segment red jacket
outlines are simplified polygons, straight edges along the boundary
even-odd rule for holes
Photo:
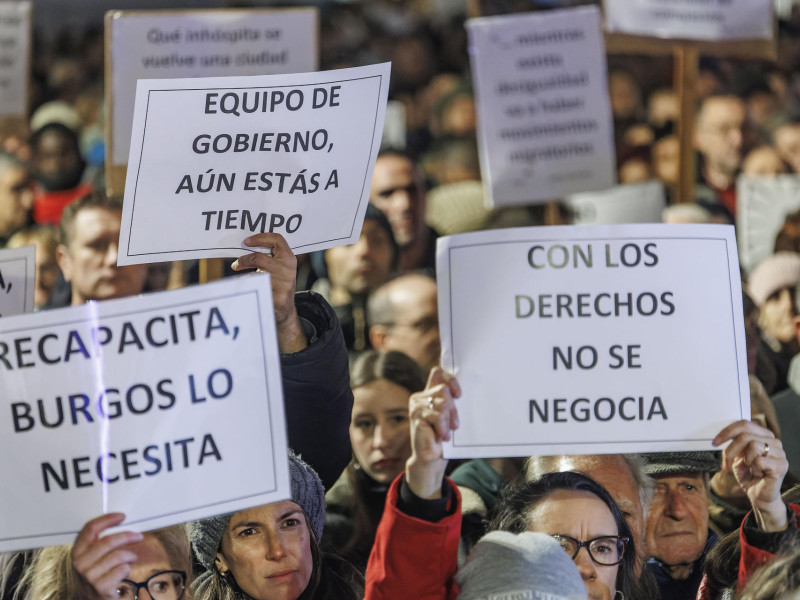
[[[392,484],[388,492],[384,512],[377,530],[375,541],[369,559],[366,576],[365,600],[455,600],[458,594],[457,587],[453,579],[457,569],[457,560],[461,526],[461,499],[456,485],[448,479],[457,507],[454,513],[434,523],[414,518],[400,511],[397,506],[400,486],[404,474],[400,474]]]

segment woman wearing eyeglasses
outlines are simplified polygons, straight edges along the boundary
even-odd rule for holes
[[[457,381],[438,368],[433,368],[424,391],[411,396],[410,409],[412,456],[407,463],[405,474],[392,483],[367,570],[366,600],[386,600],[406,598],[421,600],[458,599],[461,573],[457,574],[457,550],[461,519],[457,487],[443,477],[447,462],[442,456],[442,444],[459,425],[454,399],[461,394]],[[636,553],[630,530],[622,514],[606,490],[589,478],[572,472],[549,474],[536,481],[510,487],[502,496],[492,528],[518,533],[525,531],[545,533],[554,537],[575,563],[591,600],[630,599],[635,579]]]
[[[27,570],[20,587],[27,590],[26,600],[73,600],[79,598],[93,598],[105,600],[184,600],[189,596],[188,586],[191,575],[191,554],[187,532],[182,524],[141,534],[128,531],[100,537],[106,529],[120,524],[125,516],[119,513],[109,513],[88,522],[77,537],[74,546],[46,547],[38,553],[32,567]]]

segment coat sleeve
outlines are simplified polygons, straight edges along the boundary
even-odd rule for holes
[[[461,521],[460,496],[454,483],[448,479],[458,506],[454,513],[434,523],[411,517],[398,509],[399,490],[403,475],[401,474],[392,484],[387,495],[386,503],[369,559],[366,575],[365,600],[455,600],[458,594],[454,578],[457,568],[457,560]]]
[[[740,559],[738,576],[737,589],[740,590],[744,587],[749,579],[758,569],[772,560],[776,555],[764,549],[755,546],[748,540],[745,531],[745,523],[749,516],[749,512],[747,517],[745,517],[740,528],[740,538],[742,550]],[[788,535],[799,535],[798,526],[800,523],[800,506],[789,504],[789,508],[793,511],[794,517],[789,523],[789,530]]]
[[[310,337],[308,347],[297,353],[280,355],[289,447],[318,472],[326,490],[331,488],[350,460],[352,455],[349,437],[349,428],[353,399],[350,387],[348,355],[336,315],[328,303],[318,294],[311,292],[298,292],[294,298],[299,317],[313,326],[314,335]]]

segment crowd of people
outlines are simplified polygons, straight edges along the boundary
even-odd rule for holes
[[[113,512],[88,521],[72,545],[5,554],[0,561],[0,597],[17,600],[96,599],[204,600],[582,598],[596,600],[788,598],[800,588],[800,214],[787,214],[771,255],[742,277],[753,419],[730,424],[713,441],[721,451],[512,457],[447,462],[442,447],[459,425],[457,377],[441,369],[435,255],[438,236],[480,229],[545,224],[542,206],[490,211],[484,207],[477,147],[475,102],[466,49],[464,2],[321,2],[321,56],[324,69],[392,61],[391,99],[405,106],[406,146],[382,149],[375,164],[364,223],[357,243],[297,257],[279,234],[257,233],[242,241],[254,251],[234,260],[225,276],[253,270],[270,273],[288,432],[291,499],[146,533],[105,531],[124,523],[125,515]],[[198,284],[196,262],[116,266],[123,200],[105,195],[104,169],[102,36],[96,30],[35,42],[28,137],[0,130],[0,247],[36,246],[35,309],[44,310]],[[800,174],[800,10],[779,25],[777,63],[703,59],[700,67],[696,121],[697,181],[694,203],[668,206],[664,222],[736,222],[736,177]],[[680,100],[670,85],[671,60],[651,57],[609,57],[609,84],[620,183],[660,180],[671,197],[680,168],[677,132]],[[569,210],[561,209],[557,221],[569,222]],[[509,10],[528,3],[496,2]]]

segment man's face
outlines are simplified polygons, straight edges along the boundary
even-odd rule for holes
[[[117,266],[118,242],[120,233],[121,217],[120,212],[103,208],[86,208],[76,214],[71,227],[69,246],[60,245],[57,251],[57,259],[65,279],[72,284],[72,305],[78,305],[90,300],[99,300],[131,296],[141,293],[147,271],[146,265]]]
[[[425,189],[421,174],[411,161],[403,157],[387,155],[379,158],[376,162],[370,190],[370,202],[385,213],[392,226],[395,239],[401,247],[415,243],[424,228]]]
[[[48,191],[58,191],[70,189],[79,184],[84,166],[81,158],[74,146],[64,133],[54,130],[43,133],[34,149],[32,162],[34,178]]]
[[[419,364],[426,372],[439,363],[440,353],[440,339],[438,323],[437,289],[434,281],[427,277],[419,275],[410,275],[394,282],[395,286],[391,293],[391,298],[394,314],[393,323],[388,326],[384,350],[395,350],[405,353]]]
[[[33,204],[33,196],[28,175],[25,169],[20,166],[12,166],[5,169],[0,176],[0,235],[8,234],[28,223],[29,214]]]
[[[332,287],[346,290],[349,294],[363,294],[372,291],[386,281],[391,270],[392,256],[392,245],[387,231],[373,219],[365,219],[359,239],[355,244],[335,247],[326,251],[325,258]]]
[[[714,97],[706,100],[699,114],[695,139],[697,148],[705,158],[708,166],[729,177],[734,176],[740,164],[743,135],[742,129],[745,121],[745,109],[743,103],[736,97]]]
[[[655,475],[655,493],[650,505],[646,523],[647,548],[650,554],[664,564],[686,574],[681,579],[688,577],[689,572],[686,568],[700,556],[707,541],[709,516],[707,490],[703,474],[693,473],[684,473],[673,475]]]
[[[774,135],[775,148],[781,156],[792,168],[795,173],[800,173],[800,125],[796,124],[788,124],[778,128]]]

